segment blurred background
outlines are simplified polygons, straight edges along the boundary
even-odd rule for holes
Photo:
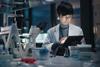
[[[16,23],[17,28],[15,29],[17,29],[19,34],[17,35],[20,35],[21,39],[25,38],[25,39],[21,41],[26,43],[25,44],[28,42],[30,42],[28,37],[30,36],[28,34],[32,32],[30,30],[32,26],[36,26],[40,28],[44,34],[45,33],[46,33],[48,29],[56,25],[57,23],[58,25],[58,21],[56,12],[56,8],[58,4],[62,1],[70,2],[73,6],[74,10],[74,13],[72,22],[73,22],[77,25],[81,27],[83,31],[86,43],[87,44],[89,44],[91,46],[90,49],[91,52],[96,52],[93,56],[93,58],[94,56],[93,61],[95,58],[96,62],[98,58],[99,62],[97,65],[97,67],[99,63],[100,65],[99,55],[100,57],[100,29],[99,31],[100,27],[100,0],[0,0],[0,30],[2,33],[2,29],[7,30],[8,30],[8,27],[12,25],[14,23]],[[0,33],[0,37],[3,37],[6,44],[7,37],[7,36],[8,35],[4,36],[1,34]],[[5,29],[3,28],[4,26],[5,28]]]

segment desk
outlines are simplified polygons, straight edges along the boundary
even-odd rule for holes
[[[87,60],[83,61],[85,60],[80,60],[77,56],[76,58],[72,56],[70,57],[57,56],[55,57],[49,57],[46,59],[38,59],[35,64],[29,64],[21,62],[18,60],[14,61],[16,60],[12,60],[11,62],[11,66],[14,67],[93,67],[91,65],[93,64],[89,61],[91,60],[90,58],[87,62]],[[39,50],[39,48],[36,49]],[[82,47],[82,46],[81,45],[81,47]],[[76,48],[77,48],[77,47],[76,46]],[[42,57],[41,56],[41,58],[42,58]],[[83,59],[84,59],[84,58],[83,57]],[[6,66],[7,66],[7,65],[6,64]],[[1,67],[1,66],[0,65],[0,67]]]
[[[18,62],[20,63],[16,62],[14,62],[16,63],[12,62],[12,66],[17,67],[91,67],[91,63],[89,62],[84,62],[70,57],[68,58],[63,57],[59,56],[57,56],[53,58],[48,58],[48,60],[37,60],[37,63],[35,64],[30,64],[22,63]],[[85,65],[83,64],[87,64],[87,66]]]

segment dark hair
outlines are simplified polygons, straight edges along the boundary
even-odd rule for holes
[[[67,2],[62,1],[57,7],[57,12],[58,16],[62,15],[63,16],[68,14],[69,15],[73,15],[73,8],[71,4]]]
[[[40,28],[40,30],[44,30],[46,28],[47,24],[47,22],[45,21],[42,22],[42,21],[36,26]]]

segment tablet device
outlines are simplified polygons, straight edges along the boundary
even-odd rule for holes
[[[84,37],[82,36],[68,36],[68,37],[65,42],[64,45],[70,46],[74,46],[81,43],[82,38]]]

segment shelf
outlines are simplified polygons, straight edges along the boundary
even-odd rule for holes
[[[52,1],[52,2],[49,1],[47,0],[0,0],[0,13],[11,13],[11,12],[15,12],[15,11],[23,10],[23,9],[31,8],[42,4],[43,5],[43,4],[48,4],[48,3],[56,2],[56,1]],[[58,1],[58,0],[57,0]]]

